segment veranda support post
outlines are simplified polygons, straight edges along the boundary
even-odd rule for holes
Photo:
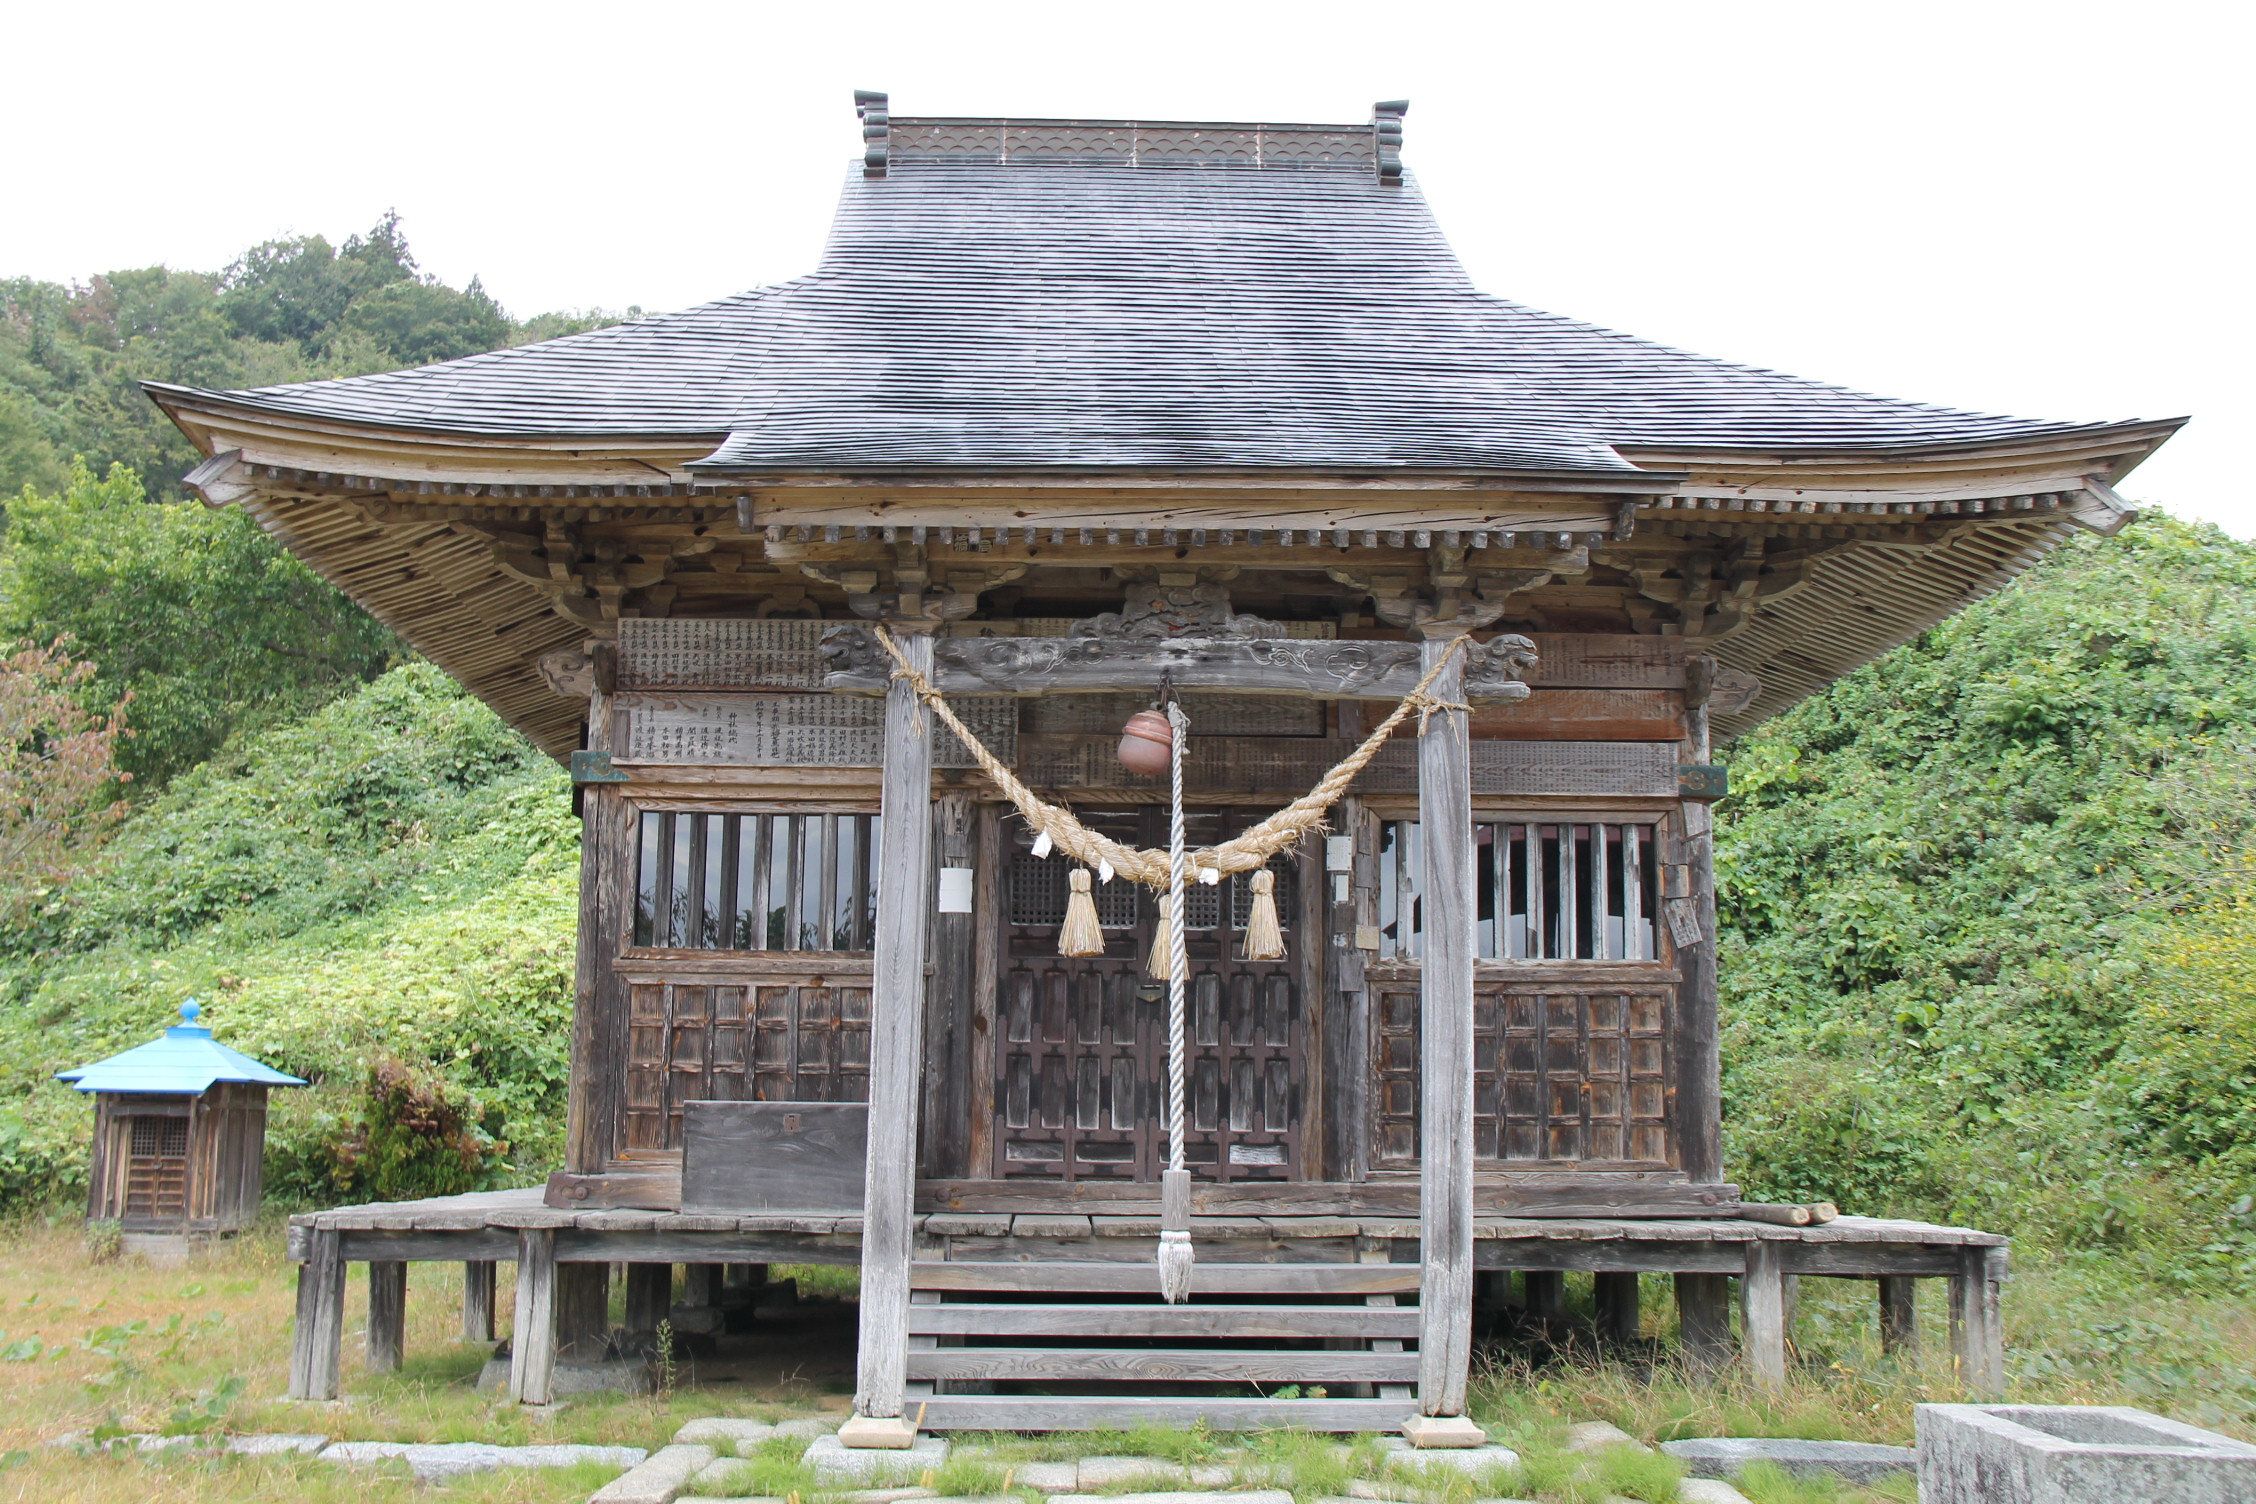
[[[1419,803],[1424,857],[1420,1016],[1421,1040],[1421,1251],[1419,1414],[1410,1431],[1418,1444],[1469,1445],[1485,1438],[1467,1422],[1452,1426],[1425,1424],[1430,1418],[1463,1418],[1469,1377],[1473,1284],[1473,996],[1475,888],[1467,715],[1462,709],[1433,710],[1419,740]],[[1454,634],[1434,633],[1422,643],[1424,668],[1447,658],[1429,693],[1445,705],[1462,704],[1463,654],[1452,652]]]
[[[908,1447],[915,1437],[914,1422],[903,1416],[913,1210],[922,1052],[923,986],[930,857],[931,715],[906,680],[895,677],[887,687],[881,782],[881,823],[874,945],[868,1127],[855,1415],[839,1432],[842,1444],[865,1447]],[[896,623],[892,628],[910,667],[929,675],[934,650],[926,623]]]

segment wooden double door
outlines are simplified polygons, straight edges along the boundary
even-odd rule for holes
[[[1168,1005],[1165,981],[1145,974],[1159,914],[1159,895],[1120,879],[1094,890],[1106,944],[1103,956],[1070,959],[1057,953],[1073,864],[1061,854],[1035,858],[1027,832],[1010,822],[1014,839],[1005,865],[994,1071],[994,1175],[1011,1179],[1154,1181],[1166,1163]],[[1240,956],[1254,895],[1244,875],[1188,891],[1185,933],[1189,964],[1186,1162],[1196,1178],[1275,1182],[1300,1179],[1310,1021],[1302,987],[1301,859],[1288,853],[1271,862],[1288,959],[1251,963]],[[1083,821],[1121,841],[1157,848],[1166,845],[1166,810],[1149,806],[1079,813]],[[1188,844],[1193,848],[1228,839],[1267,811],[1208,807],[1189,813]]]

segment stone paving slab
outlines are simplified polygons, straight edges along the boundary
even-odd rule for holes
[[[1056,1495],[1058,1504],[1293,1504],[1293,1495],[1281,1490],[1245,1490],[1241,1491],[1200,1491]]]
[[[944,1437],[920,1435],[908,1449],[845,1448],[832,1433],[816,1438],[807,1449],[802,1460],[812,1468],[820,1484],[874,1486],[884,1482],[916,1478],[926,1469],[937,1468],[946,1461],[950,1444]]]
[[[1227,1466],[1186,1467],[1161,1458],[1114,1456],[1082,1457],[1075,1466],[1077,1489],[1083,1493],[1101,1492],[1141,1482],[1157,1488],[1227,1489],[1235,1480],[1234,1470]]]
[[[1415,1448],[1400,1436],[1380,1436],[1377,1441],[1383,1460],[1391,1466],[1423,1472],[1449,1470],[1476,1476],[1498,1466],[1517,1466],[1520,1459],[1514,1450],[1494,1442],[1471,1448]]]
[[[1007,1468],[1013,1487],[1030,1489],[1046,1495],[1071,1494],[1080,1491],[1078,1463],[1069,1462],[1032,1462],[1016,1464],[994,1464]]]
[[[1566,1450],[1577,1453],[1596,1453],[1610,1446],[1627,1445],[1643,1450],[1651,1450],[1628,1433],[1607,1421],[1575,1423],[1568,1428]]]
[[[285,1455],[313,1455],[321,1452],[331,1444],[327,1435],[277,1433],[228,1436],[224,1450],[234,1455],[255,1457]]]
[[[840,1420],[809,1417],[776,1423],[772,1433],[777,1436],[805,1438],[811,1440],[835,1434],[841,1424]]]
[[[747,1441],[757,1443],[776,1433],[776,1427],[772,1423],[743,1418],[725,1417],[709,1417],[689,1420],[676,1431],[673,1441],[680,1444],[703,1444],[726,1450],[733,1450]]]
[[[658,1449],[639,1464],[592,1495],[588,1504],[673,1504],[691,1478],[715,1460],[716,1454],[711,1446],[676,1444]]]
[[[1678,1504],[1753,1504],[1746,1496],[1730,1484],[1719,1480],[1687,1478],[1678,1483]]]
[[[1814,1441],[1785,1438],[1694,1438],[1663,1443],[1660,1450],[1684,1463],[1691,1474],[1710,1479],[1735,1479],[1748,1463],[1763,1459],[1800,1478],[1828,1472],[1850,1483],[1865,1484],[1917,1467],[1917,1454],[1913,1449],[1850,1441]]]
[[[365,1465],[404,1460],[418,1481],[433,1482],[504,1468],[556,1468],[596,1462],[617,1466],[623,1473],[644,1462],[645,1453],[640,1448],[567,1445],[502,1446],[480,1443],[431,1444],[349,1440],[324,1447],[318,1454],[322,1460],[348,1465]]]

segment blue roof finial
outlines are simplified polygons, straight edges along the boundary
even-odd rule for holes
[[[182,1003],[179,1010],[182,1019],[185,1024],[192,1026],[196,1024],[202,1010],[199,1000],[192,995]]]

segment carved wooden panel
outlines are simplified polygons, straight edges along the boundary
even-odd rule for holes
[[[1121,881],[1099,888],[1096,897],[1108,944],[1104,956],[1075,959],[1056,954],[1057,930],[1064,911],[1063,859],[1038,859],[1021,849],[1006,875],[1004,969],[997,991],[995,1174],[1001,1178],[1152,1180],[1164,1166],[1167,1020],[1164,987],[1143,974],[1157,913],[1154,895]],[[1307,1030],[1296,965],[1238,959],[1252,895],[1241,882],[1192,889],[1186,899],[1186,945],[1189,961],[1186,1161],[1200,1179],[1289,1180],[1300,1176],[1303,1046]],[[1082,811],[1082,818],[1120,839],[1149,844],[1163,839],[1160,810]],[[1259,816],[1257,811],[1194,811],[1188,837],[1195,844],[1221,839]],[[1296,869],[1279,861],[1278,906],[1290,946],[1298,943]]]
[[[1685,682],[1685,662],[1695,649],[1681,637],[1615,634],[1536,633],[1531,636],[1539,657],[1526,682],[1537,687],[1572,687],[1682,690]]]
[[[1329,708],[1322,700],[1276,696],[1246,696],[1192,692],[1179,697],[1191,726],[1191,736],[1268,737],[1322,737],[1326,734]],[[1022,733],[1109,734],[1117,739],[1119,729],[1131,715],[1152,705],[1151,694],[1064,694],[1033,697],[1021,702],[1019,727]]]
[[[869,992],[867,982],[720,980],[702,976],[675,981],[637,980],[629,986],[628,1050],[621,1149],[629,1151],[675,1150],[681,1148],[683,1103],[695,1100],[861,1101],[867,1097]]]
[[[822,671],[817,650],[826,622],[794,620],[721,620],[629,618],[620,622],[618,685],[619,690],[819,689]]]
[[[657,694],[621,694],[616,705],[625,722],[619,759],[627,762],[709,766],[876,767],[882,762],[883,706],[879,700],[845,695]],[[951,700],[952,708],[991,750],[1008,761],[1016,752],[1017,708],[1007,699],[968,697]],[[974,761],[948,728],[935,724],[933,754],[936,767],[970,767]]]
[[[1674,988],[1668,983],[1629,984],[1562,979],[1556,982],[1480,982],[1475,995],[1475,1140],[1478,1159],[1510,1169],[1576,1165],[1662,1168],[1674,1163],[1671,1040]],[[1378,1088],[1373,1105],[1373,1164],[1379,1168],[1408,1169],[1418,1161],[1419,1001],[1416,980],[1381,981],[1372,987],[1374,1067]]]

